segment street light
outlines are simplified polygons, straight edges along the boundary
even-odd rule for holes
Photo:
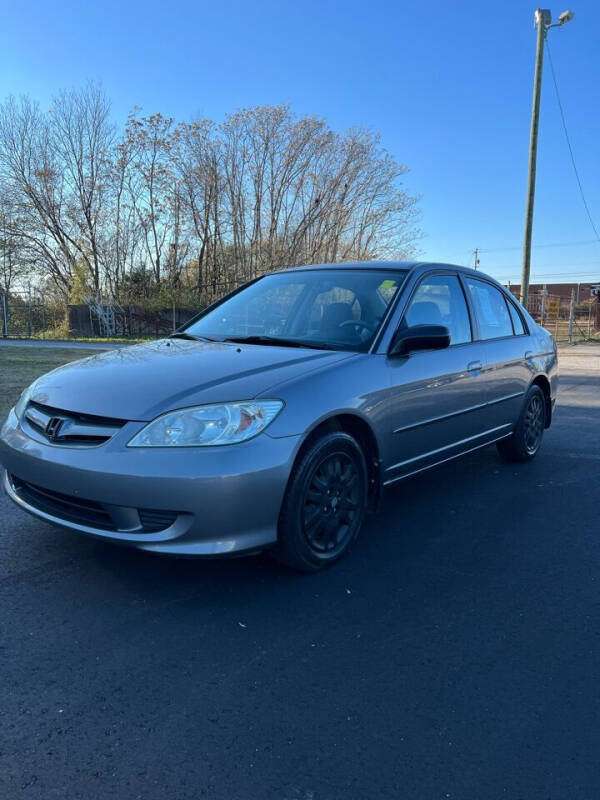
[[[537,40],[532,111],[530,134],[528,176],[523,258],[521,284],[521,303],[526,306],[529,292],[531,253],[531,248],[537,157],[537,147],[543,63],[544,43],[547,32],[550,28],[559,27],[572,20],[574,16],[573,12],[567,10],[559,14],[558,23],[553,24],[550,10],[537,8],[534,17],[537,28]]]
[[[574,16],[574,12],[573,12],[569,10],[562,12],[559,16],[559,25],[562,25],[572,20]]]

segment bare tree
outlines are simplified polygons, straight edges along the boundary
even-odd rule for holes
[[[196,278],[195,283],[197,291],[201,292],[206,284],[210,283],[212,277],[211,262],[211,244],[217,237],[218,225],[217,220],[223,186],[220,164],[219,149],[215,142],[215,126],[211,121],[202,120],[190,123],[180,123],[175,132],[175,145],[173,153],[174,168],[179,180],[190,232],[190,240],[196,245],[190,248],[190,254],[195,254]]]
[[[9,198],[5,196],[0,196],[0,289],[8,293],[17,285],[19,280],[26,277],[32,270],[33,265],[28,262],[19,232],[21,227],[17,216],[17,210]]]
[[[5,216],[4,241],[18,244],[21,263],[33,266],[66,298],[84,292],[118,298],[126,285],[128,295],[141,290],[174,300],[178,293],[193,288],[202,299],[210,299],[229,286],[275,268],[304,263],[403,257],[411,252],[418,234],[415,229],[416,201],[401,185],[406,169],[382,148],[378,135],[359,128],[338,135],[320,117],[296,116],[287,105],[241,109],[218,124],[206,119],[177,124],[160,114],[141,117],[136,109],[129,117],[121,140],[116,139],[107,99],[99,88],[89,85],[80,90],[58,93],[48,114],[29,98],[9,99],[0,106],[0,196],[10,198],[11,212]]]
[[[67,219],[70,224],[70,236],[80,259],[86,267],[93,290],[96,295],[100,293],[103,276],[101,257],[104,250],[102,239],[105,234],[107,217],[110,213],[108,191],[113,153],[114,129],[109,121],[110,105],[102,90],[91,84],[80,90],[61,91],[54,99],[49,124],[50,140],[60,166],[64,189]]]
[[[106,181],[111,157],[112,127],[109,123],[109,105],[101,90],[90,85],[81,90],[61,93],[56,97],[53,110],[44,115],[37,104],[27,98],[9,98],[0,108],[0,177],[18,207],[22,226],[21,235],[32,257],[48,274],[65,295],[69,295],[77,268],[82,265],[94,292],[100,291],[102,275],[99,238],[102,231],[102,215],[108,213],[105,197]]]
[[[26,247],[33,257],[37,256],[38,260],[64,295],[68,297],[71,281],[72,267],[76,259],[74,247],[65,231],[63,221],[64,211],[62,174],[53,156],[49,141],[48,125],[37,104],[27,98],[22,98],[18,101],[11,97],[0,108],[0,172],[5,192],[9,194],[18,210],[18,215],[22,225],[21,234]]]
[[[102,258],[105,265],[107,290],[110,298],[119,298],[122,282],[128,271],[135,271],[138,266],[136,256],[140,246],[141,230],[136,211],[136,205],[132,198],[132,183],[131,175],[135,154],[132,144],[126,136],[123,141],[117,143],[114,148],[109,181],[109,203],[112,213],[104,238],[105,250]]]
[[[149,262],[156,284],[160,284],[164,265],[172,238],[172,230],[175,223],[172,213],[177,208],[177,204],[172,203],[173,177],[171,154],[173,120],[157,114],[139,119],[135,114],[129,117],[126,133],[126,141],[133,154],[128,183],[130,200],[136,212],[142,235],[144,254]]]
[[[400,179],[407,170],[382,149],[378,137],[360,129],[349,131],[343,138],[332,132],[323,120],[313,117],[296,118],[287,106],[250,108],[230,116],[221,127],[226,192],[225,217],[229,223],[230,239],[236,261],[245,277],[270,268],[314,261],[362,260],[384,256],[402,256],[408,252],[415,237],[413,226],[417,201],[401,190]]]

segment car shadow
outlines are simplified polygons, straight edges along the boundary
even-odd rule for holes
[[[360,536],[344,559],[320,573],[299,573],[282,566],[266,553],[247,557],[202,559],[165,557],[109,543],[94,541],[80,542],[87,550],[87,568],[94,569],[94,561],[100,571],[110,575],[113,584],[148,597],[153,605],[185,598],[187,602],[211,603],[215,607],[239,603],[240,599],[252,603],[255,598],[268,593],[276,604],[279,599],[287,605],[291,597],[316,591],[333,595],[367,581],[378,594],[407,581],[422,580],[431,570],[431,564],[423,563],[423,572],[419,574],[420,557],[435,543],[456,551],[472,540],[469,506],[472,502],[473,486],[479,484],[481,497],[497,518],[505,501],[502,493],[496,494],[503,477],[515,474],[515,467],[499,460],[494,447],[462,459],[460,471],[452,462],[401,482],[386,491],[381,509],[367,517]],[[531,465],[518,465],[519,475],[531,473]],[[373,576],[379,576],[379,584],[373,584]]]
[[[585,414],[592,420],[599,410],[595,403],[559,407],[557,418],[561,423],[548,430],[540,455],[530,464],[510,464],[501,460],[493,446],[397,483],[386,491],[380,511],[367,517],[360,536],[344,559],[323,572],[311,574],[292,572],[265,554],[239,558],[192,559],[165,557],[55,529],[31,521],[27,527],[30,570],[43,574],[46,564],[78,562],[73,568],[73,593],[81,580],[97,585],[97,597],[105,596],[107,605],[117,611],[124,597],[154,609],[175,603],[192,611],[209,608],[238,614],[240,609],[262,617],[285,609],[291,620],[300,619],[310,607],[333,603],[352,592],[365,592],[385,606],[385,597],[402,589],[423,599],[443,586],[453,590],[468,574],[486,596],[488,591],[486,580],[519,571],[518,556],[531,527],[547,516],[549,495],[558,486],[568,487],[565,501],[575,500],[587,473],[572,460],[578,450],[591,453],[600,443],[600,426],[591,426],[585,439],[578,443],[573,439],[571,422]],[[64,591],[68,576],[52,590],[55,596]]]

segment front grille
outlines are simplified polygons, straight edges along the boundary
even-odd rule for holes
[[[9,479],[15,492],[29,505],[38,510],[64,521],[108,531],[120,531],[110,513],[98,502],[49,490],[35,485],[10,474]],[[128,528],[126,532],[137,533],[152,533],[164,530],[172,525],[178,517],[178,512],[166,510],[136,509],[140,522],[140,527],[134,530]]]
[[[162,511],[146,509],[137,509],[143,529],[147,532],[156,532],[170,527],[175,521],[178,515],[176,511]]]
[[[28,406],[24,415],[27,422],[32,428],[44,436],[44,438],[54,444],[71,445],[83,445],[92,446],[102,444],[107,441],[125,425],[126,421],[124,420],[84,414],[57,409],[43,404],[31,401]]]
[[[45,489],[12,476],[11,481],[16,492],[25,502],[37,509],[60,519],[82,525],[106,530],[117,531],[116,526],[109,514],[99,503]]]

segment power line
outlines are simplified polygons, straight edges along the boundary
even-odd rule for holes
[[[532,245],[532,247],[537,249],[563,247],[580,246],[592,244],[596,244],[597,240],[595,239],[591,239],[589,240],[582,240],[576,241],[551,243]],[[478,252],[482,253],[518,251],[522,250],[522,245],[520,246],[503,247],[493,248],[480,248]],[[472,253],[474,251],[470,250],[468,252]]]
[[[598,279],[599,273],[589,274],[574,274],[572,275],[563,273],[555,274],[543,274],[532,272],[532,281],[536,283],[556,283],[560,284],[581,283],[589,283],[593,284],[600,283]],[[517,271],[510,272],[503,272],[495,271],[494,275],[499,281],[512,280],[519,282],[519,276]]]
[[[585,273],[567,273],[563,272],[557,273],[539,273],[533,272],[532,274],[541,279],[544,278],[561,278],[566,279],[561,282],[572,282],[577,279],[582,280],[596,278],[600,277],[600,271],[595,272]],[[565,280],[570,279],[572,280]]]
[[[573,150],[567,128],[565,116],[560,96],[552,58],[547,37],[546,40],[546,48],[548,55],[554,87],[563,127],[573,169],[577,182],[582,201],[588,217],[591,226],[598,242],[600,242],[600,237],[593,220],[583,189],[581,181],[575,160]]]
[[[538,273],[532,270],[532,275],[541,280],[551,280],[555,282],[599,282],[600,272],[590,273]],[[489,270],[489,273],[499,274],[505,276],[510,275],[517,276],[519,272],[513,271]]]
[[[596,271],[600,271],[600,262],[597,258],[592,260],[551,263],[546,263],[536,264],[535,267],[537,270],[544,269],[572,268],[596,267]],[[486,264],[485,269],[506,269],[508,267],[512,266],[510,262],[507,264]]]

